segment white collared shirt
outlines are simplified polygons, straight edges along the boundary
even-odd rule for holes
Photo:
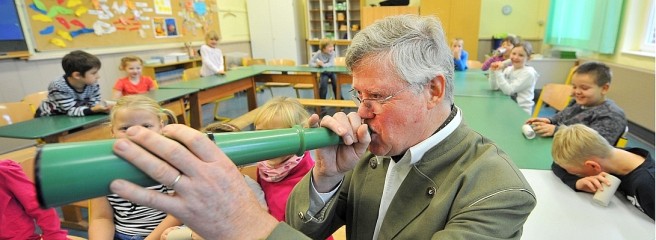
[[[400,186],[413,166],[422,158],[425,153],[433,147],[438,144],[455,131],[462,121],[462,116],[461,111],[458,107],[456,114],[452,120],[442,129],[428,138],[414,146],[410,147],[398,162],[391,161],[387,170],[384,187],[374,234],[372,239],[377,239],[380,231],[381,226],[393,197],[395,196]],[[325,206],[325,202],[333,196],[339,188],[339,186],[330,192],[326,193],[318,193],[312,182],[311,186],[312,190],[310,194],[310,207],[308,214],[314,215]],[[380,157],[375,156],[381,165]]]

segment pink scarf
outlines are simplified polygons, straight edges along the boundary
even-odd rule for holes
[[[299,164],[302,159],[304,155],[300,156],[293,155],[287,160],[278,166],[274,167],[270,165],[265,161],[258,162],[258,171],[259,177],[263,180],[267,182],[278,182],[282,180],[289,174],[291,170]]]

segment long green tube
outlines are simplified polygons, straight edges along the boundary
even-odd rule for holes
[[[115,179],[125,179],[141,186],[150,186],[160,184],[130,163],[113,153],[112,148],[115,140],[94,141],[69,143],[46,144],[37,151],[35,172],[37,193],[39,202],[42,207],[54,207],[77,201],[106,195],[111,193],[108,185]],[[234,163],[239,166],[277,157],[293,154],[300,155],[309,150],[338,144],[340,140],[339,136],[325,128],[304,128],[298,126],[288,129],[283,129],[227,133],[213,134],[215,142]]]

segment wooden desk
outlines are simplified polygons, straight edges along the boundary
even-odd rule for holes
[[[492,140],[504,150],[521,169],[550,169],[552,161],[551,152],[552,138],[543,138],[538,136],[530,140],[526,139],[521,132],[521,128],[524,123],[530,116],[518,107],[516,103],[509,98],[455,96],[455,103],[462,111],[464,121],[473,129]]]
[[[111,138],[111,131],[105,123],[109,121],[108,114],[97,114],[81,117],[70,117],[66,115],[59,115],[35,118],[30,120],[0,127],[0,136],[3,137],[25,139],[43,139],[46,143],[73,142],[104,139]],[[157,89],[144,94],[165,105],[171,107],[173,112],[184,114],[184,105],[183,101],[184,97],[195,92],[195,90],[183,89]],[[83,218],[79,207],[70,205],[62,206],[63,219],[62,226],[84,230],[88,227],[88,224]]]
[[[525,223],[522,239],[532,240],[571,239],[654,239],[654,221],[630,204],[625,197],[617,195],[612,199],[608,207],[602,207],[592,202],[592,194],[574,191],[561,182],[550,170],[535,170],[521,169],[523,174],[533,189],[537,197],[537,204]]]
[[[154,80],[158,82],[156,78],[156,73],[166,71],[183,68],[184,69],[196,67],[200,67],[202,64],[200,58],[195,58],[184,61],[182,61],[171,63],[160,64],[148,65],[144,65],[142,71],[142,75],[151,77]]]
[[[216,75],[180,82],[164,85],[159,89],[189,89],[194,92],[189,96],[190,110],[190,126],[199,130],[202,126],[202,105],[209,103],[245,90],[247,91],[247,98],[249,111],[255,109],[257,105],[255,94],[255,84],[254,77],[265,70],[256,66],[251,67],[246,67],[233,70],[227,71],[225,75]]]

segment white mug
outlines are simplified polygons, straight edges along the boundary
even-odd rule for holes
[[[522,132],[523,134],[527,139],[531,139],[535,138],[536,134],[531,125],[529,124],[524,124],[522,127]]]
[[[593,198],[593,202],[605,207],[608,206],[610,201],[614,195],[614,194],[618,188],[621,182],[621,180],[613,175],[609,174],[606,174],[606,178],[610,181],[610,186],[607,185],[603,183],[602,184],[603,191],[600,190],[602,189],[598,189]]]

